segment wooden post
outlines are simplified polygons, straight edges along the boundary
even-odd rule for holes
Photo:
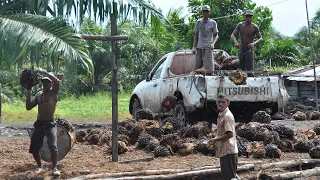
[[[0,124],[2,124],[2,86],[0,82]]]
[[[117,28],[116,15],[112,13],[111,15],[110,13],[111,21],[111,36],[97,35],[93,35],[83,34],[79,35],[80,38],[90,40],[111,41],[112,53],[112,161],[117,162],[118,162],[118,109],[118,77],[117,73],[118,67],[118,59],[117,41],[122,40],[128,40],[128,36],[118,36],[117,33]]]
[[[117,74],[118,62],[117,58],[118,58],[116,41],[111,41],[112,49],[112,73],[113,71],[112,80],[112,161],[117,162],[118,162],[118,85]],[[114,12],[110,14],[111,22],[111,35],[113,36],[117,35],[117,24],[115,12]]]
[[[314,75],[315,94],[316,106],[316,110],[319,111],[318,98],[319,98],[318,95],[318,87],[316,73],[315,58],[313,46],[312,37],[310,28],[310,24],[308,10],[307,0],[305,0],[306,10],[308,26],[309,42],[311,47],[312,59]]]

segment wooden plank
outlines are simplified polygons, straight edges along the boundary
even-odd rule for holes
[[[128,40],[128,36],[118,35],[111,36],[99,35],[94,35],[84,34],[80,34],[82,35],[78,35],[82,38],[80,39],[93,40],[109,41],[112,41],[127,40]]]

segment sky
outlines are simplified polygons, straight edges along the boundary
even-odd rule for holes
[[[305,0],[252,0],[259,6],[267,6],[272,10],[273,19],[272,26],[282,34],[288,36],[294,36],[296,32],[298,32],[300,28],[307,25],[307,18],[306,11]],[[185,15],[189,15],[187,7],[188,3],[188,0],[151,0],[156,6],[162,9],[163,12],[166,16],[170,8],[176,8],[183,7]],[[317,10],[320,9],[320,0],[308,0],[308,4],[309,20],[313,18]]]

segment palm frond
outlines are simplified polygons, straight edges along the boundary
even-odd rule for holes
[[[0,44],[4,45],[3,47],[6,51],[6,57],[12,60],[16,59],[17,60],[22,61],[22,59],[16,58],[23,55],[17,56],[17,52],[22,52],[16,50],[26,50],[23,54],[31,52],[32,47],[39,46],[42,52],[48,57],[48,61],[52,60],[51,57],[56,63],[60,57],[61,57],[69,63],[75,63],[80,61],[88,70],[89,72],[93,73],[93,67],[91,59],[84,50],[84,45],[85,41],[81,40],[81,38],[77,37],[72,28],[66,24],[66,21],[60,18],[49,19],[43,16],[26,14],[19,14],[15,15],[0,15]]]

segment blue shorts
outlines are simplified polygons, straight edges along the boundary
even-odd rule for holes
[[[39,154],[40,148],[41,150],[43,143],[43,139],[45,135],[48,140],[49,141],[47,141],[50,152],[58,152],[57,141],[57,129],[56,122],[52,121],[41,121],[37,120],[34,124],[34,128],[33,133],[31,138],[31,142],[29,150],[29,153],[35,154]]]

